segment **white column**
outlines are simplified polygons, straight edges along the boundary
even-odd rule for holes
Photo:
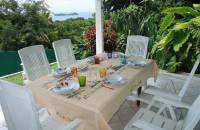
[[[102,8],[103,3],[102,0],[95,0],[96,1],[95,5],[96,7],[96,54],[99,54],[104,52],[104,42],[103,31],[104,33],[103,28],[103,22],[104,24],[103,15],[103,6]]]

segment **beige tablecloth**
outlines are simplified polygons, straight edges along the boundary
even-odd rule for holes
[[[132,89],[136,89],[137,84],[141,82],[145,82],[149,77],[157,77],[157,66],[153,60],[146,60],[149,62],[146,66],[142,67],[135,68],[129,67],[127,65],[121,68],[114,73],[118,73],[126,79],[126,83],[122,85],[118,86],[106,85],[102,88],[101,82],[91,89],[89,82],[87,86],[78,91],[79,94],[75,96],[70,98],[69,95],[59,95],[49,91],[49,88],[53,87],[56,83],[56,79],[49,75],[36,80],[28,85],[32,91],[36,101],[36,103],[44,105],[55,118],[60,117],[66,120],[72,120],[76,118],[81,118],[83,122],[82,123],[79,129],[82,130],[111,130],[110,126],[107,123],[125,100],[128,95],[130,95]],[[89,65],[89,69],[84,73],[87,75],[87,79],[90,80],[95,77],[91,74],[90,69],[94,69],[96,66],[97,72],[99,67],[100,66],[104,66],[108,68],[110,73],[114,71],[111,66],[115,65],[119,63],[118,59],[108,60],[103,62],[99,65]]]

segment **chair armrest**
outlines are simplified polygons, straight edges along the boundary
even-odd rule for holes
[[[67,124],[66,129],[67,130],[75,130],[79,127],[81,123],[81,119],[75,119],[75,120]]]
[[[132,125],[140,129],[145,130],[166,130],[164,129],[159,127],[147,122],[140,120],[136,120],[138,121],[135,121]]]
[[[165,92],[165,91],[155,88],[148,88],[144,90],[144,94],[145,93],[153,95],[160,97],[167,98],[168,99],[180,101],[181,100],[179,96],[177,94]]]
[[[172,107],[184,108],[189,109],[190,107],[190,105],[182,102],[180,101],[170,99],[157,96],[154,96],[153,99],[155,101],[162,102],[160,103],[165,103],[167,105],[174,106]]]

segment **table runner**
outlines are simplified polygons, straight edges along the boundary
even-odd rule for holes
[[[118,58],[104,61],[99,65],[89,65],[89,69],[84,73],[87,74],[89,79],[90,74],[88,74],[91,68],[102,66],[109,68],[108,71],[120,74],[125,80],[126,78],[126,83],[122,85],[116,87],[108,84],[104,84],[103,83],[104,87],[102,87],[102,82],[99,82],[96,86],[92,88],[87,84],[86,87],[79,90],[77,95],[70,98],[66,95],[58,95],[47,90],[52,87],[56,79],[49,75],[43,77],[39,79],[34,81],[28,85],[32,91],[33,94],[36,101],[36,103],[44,105],[55,118],[61,118],[65,120],[72,120],[76,118],[81,118],[83,122],[78,130],[111,130],[111,129],[107,122],[111,119],[114,114],[125,100],[128,95],[130,95],[132,89],[136,89],[138,83],[144,82],[150,77],[155,77],[156,79],[157,73],[157,68],[156,63],[152,60],[147,60],[148,64],[143,67],[129,67],[126,65],[121,68],[115,72],[109,67],[119,64]],[[131,59],[138,59],[138,57],[131,57]]]

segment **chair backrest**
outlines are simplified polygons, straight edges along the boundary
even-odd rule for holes
[[[197,69],[200,62],[200,55],[198,55],[197,59],[189,75],[185,81],[183,86],[181,90],[178,95],[180,99],[180,101],[186,92],[192,80],[192,78],[194,75]]]
[[[22,62],[24,71],[26,76],[27,80],[32,81],[39,78],[43,76],[51,73],[51,71],[49,63],[47,59],[47,58],[43,45],[34,45],[36,46],[32,46],[21,49],[18,52]]]
[[[127,41],[126,52],[124,53],[128,56],[142,56],[142,57],[146,58],[147,54],[147,53],[149,38],[144,36],[134,35],[136,36],[128,36]]]
[[[55,53],[58,66],[58,67],[63,68],[67,67],[75,63],[76,61],[73,51],[72,44],[71,45],[71,40],[69,39],[64,39],[56,41],[53,42],[53,46]]]
[[[188,112],[184,121],[184,122],[183,126],[184,130],[193,130],[199,121],[200,119],[200,108],[199,110],[200,106],[200,95],[199,95],[194,102],[190,108]]]
[[[39,122],[39,118],[37,112],[36,114],[36,109],[35,107],[33,98],[31,93],[28,89],[20,88],[19,86],[9,83],[5,81],[0,81],[0,100],[2,108],[2,110],[4,114],[8,129],[11,130],[41,130],[41,126]]]
[[[180,92],[180,88],[182,88],[183,84],[184,80],[185,82],[185,77],[187,76],[183,76],[179,74],[170,73],[161,71],[160,73],[159,71],[159,76],[157,78],[156,82],[154,83],[154,87],[155,86],[169,92],[174,93],[178,93]]]

